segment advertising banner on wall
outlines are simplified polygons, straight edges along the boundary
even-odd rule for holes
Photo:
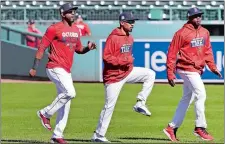
[[[133,55],[135,59],[134,62],[134,66],[150,68],[156,72],[156,82],[167,82],[166,70],[166,66],[167,52],[171,39],[136,39],[134,40],[133,49]],[[220,40],[211,40],[212,50],[213,48],[214,59],[217,67],[223,76],[223,78],[219,79],[215,74],[211,72],[207,66],[204,68],[204,72],[202,76],[203,81],[206,83],[224,83],[224,41],[222,39]],[[105,38],[104,40],[100,40],[100,61],[99,59],[100,67],[100,81],[102,81],[102,72],[104,65],[103,66],[102,55],[105,43]],[[183,82],[182,81],[178,75],[177,76],[177,81],[179,82]]]

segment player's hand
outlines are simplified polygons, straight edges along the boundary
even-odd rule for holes
[[[168,82],[173,88],[175,85],[174,79],[169,80],[168,78]]]
[[[32,69],[29,71],[29,75],[32,77],[34,77],[36,74],[36,70]]]
[[[215,74],[219,76],[219,78],[222,78],[222,74],[220,73],[218,69],[214,71]]]
[[[91,50],[96,49],[96,44],[93,42],[88,41],[88,48]]]

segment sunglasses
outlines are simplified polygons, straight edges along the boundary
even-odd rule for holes
[[[135,22],[135,20],[125,20],[127,21],[123,21],[130,24],[134,24]]]
[[[65,12],[63,13],[65,14],[75,14],[75,10],[70,10]]]
[[[202,15],[203,14],[196,14],[198,15],[194,15],[190,17],[192,19],[200,17],[201,19]]]

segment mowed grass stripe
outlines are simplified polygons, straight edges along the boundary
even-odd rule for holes
[[[132,143],[168,143],[169,141],[162,131],[165,126],[171,121],[182,94],[182,85],[177,85],[173,88],[166,84],[155,84],[151,94],[148,99],[147,104],[152,114],[150,118],[137,113],[132,110],[133,105],[136,103],[136,96],[143,86],[140,84],[125,84],[118,99],[117,103],[106,137],[113,142]],[[54,99],[56,95],[56,89],[54,84],[10,84],[2,83],[2,139],[8,141],[19,140],[22,144],[25,140],[29,142],[49,142],[52,133],[44,129],[36,115],[37,110],[41,109],[51,103]],[[96,127],[101,110],[104,104],[104,89],[103,84],[74,83],[77,94],[76,96],[72,101],[68,123],[64,134],[68,142],[81,142],[85,143],[89,142]],[[222,85],[206,85],[207,96],[206,105],[206,115],[209,131],[214,137],[216,143],[224,143],[224,90]],[[177,134],[181,142],[190,143],[205,143],[193,135],[194,123],[195,116],[194,109],[194,105],[192,104],[187,113],[184,121]],[[51,120],[52,125],[55,125],[55,114]]]

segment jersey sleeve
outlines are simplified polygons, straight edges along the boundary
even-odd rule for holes
[[[167,66],[167,78],[170,80],[175,79],[175,72],[176,64],[177,56],[178,52],[181,47],[183,42],[181,34],[178,32],[176,32],[173,38],[171,43],[170,44],[167,55],[166,68]]]
[[[41,40],[40,44],[38,48],[38,52],[41,53],[43,53],[50,45],[54,39],[56,34],[56,30],[54,26],[53,25],[49,27],[46,31],[44,35]]]
[[[78,53],[83,51],[83,46],[81,42],[80,37],[79,37],[77,41],[76,48],[75,47],[75,52],[79,52]]]
[[[206,42],[206,48],[205,57],[205,61],[211,71],[214,72],[216,69],[217,71],[217,68],[215,64],[212,50],[212,46],[211,46],[209,33],[208,31]]]
[[[108,38],[105,44],[103,55],[103,61],[109,64],[111,64],[115,66],[119,65],[118,59],[114,56],[113,55],[113,51],[115,48],[115,44],[111,38]]]

